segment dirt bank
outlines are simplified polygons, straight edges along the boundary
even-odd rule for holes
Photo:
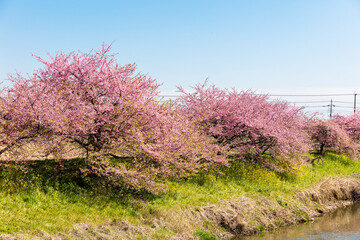
[[[209,219],[228,231],[222,237],[229,238],[239,235],[247,235],[262,231],[274,229],[279,227],[308,221],[312,218],[318,217],[322,214],[326,213],[341,207],[347,206],[360,199],[360,181],[356,178],[327,178],[312,188],[298,193],[291,198],[285,199],[271,199],[261,196],[256,199],[252,197],[244,196],[240,199],[225,201],[218,205],[203,207],[202,214],[205,218]]]
[[[131,224],[122,220],[111,220],[99,226],[90,226],[85,223],[75,225],[73,230],[52,235],[45,232],[40,232],[31,236],[24,234],[15,236],[4,234],[0,235],[0,239],[140,239],[199,239],[193,234],[197,231],[211,233],[221,239],[230,239],[239,235],[247,235],[280,227],[304,222],[340,207],[349,205],[360,199],[360,175],[351,177],[337,178],[327,178],[310,189],[299,192],[293,196],[282,198],[275,196],[266,197],[259,194],[249,196],[245,194],[240,198],[223,201],[217,204],[200,207],[193,207],[184,209],[175,207],[167,211],[145,214],[139,216],[141,224]]]

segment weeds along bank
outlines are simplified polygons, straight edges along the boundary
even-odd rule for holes
[[[345,156],[326,152],[323,163],[298,167],[296,173],[291,175],[282,174],[252,164],[240,162],[222,169],[223,174],[204,172],[191,178],[171,181],[167,181],[167,189],[161,194],[155,195],[144,192],[130,192],[103,185],[99,179],[82,175],[79,169],[86,167],[84,160],[70,160],[66,162],[48,161],[27,162],[26,173],[16,165],[2,165],[0,184],[0,236],[4,239],[122,239],[230,239],[235,236],[260,232],[284,226],[308,221],[312,218],[342,206],[346,206],[360,198],[360,163]]]
[[[4,199],[15,197],[21,202],[23,198],[28,200],[20,204],[25,210],[35,203],[46,213],[50,206],[46,204],[50,195],[54,201],[54,209],[63,211],[55,206],[71,206],[72,210],[66,213],[75,218],[60,227],[50,220],[41,228],[54,233],[73,228],[73,224],[86,222],[90,217],[80,217],[75,211],[86,212],[83,208],[76,209],[85,200],[85,206],[95,205],[96,201],[111,207],[105,208],[110,215],[101,215],[98,208],[89,208],[89,215],[94,214],[93,224],[97,224],[105,219],[123,219],[132,226],[146,224],[137,212],[142,206],[138,198],[146,199],[145,210],[151,201],[161,201],[168,195],[178,202],[177,188],[196,186],[222,186],[219,197],[211,194],[211,189],[200,197],[209,201],[193,205],[202,206],[223,200],[243,196],[246,192],[263,195],[266,189],[260,188],[255,191],[250,187],[269,183],[269,179],[273,179],[273,185],[293,186],[292,193],[297,189],[290,182],[300,180],[308,162],[325,164],[328,151],[357,159],[359,152],[360,115],[337,116],[329,120],[305,117],[301,109],[281,100],[269,101],[267,96],[248,91],[225,90],[203,84],[196,85],[190,93],[179,87],[182,96],[175,102],[159,102],[157,89],[159,84],[149,76],[137,73],[134,65],[118,66],[113,55],[109,54],[110,48],[104,46],[101,50],[87,54],[75,53],[59,53],[47,60],[37,57],[45,68],[37,70],[29,77],[15,75],[10,78],[14,85],[4,91],[0,99],[0,124],[1,144],[0,157],[2,165]],[[209,220],[217,216],[215,212],[194,211]],[[350,159],[344,160],[350,169],[356,169],[357,162]],[[3,227],[2,231],[9,233],[23,227]],[[173,217],[188,207],[180,204],[179,209],[174,212]],[[254,226],[249,223],[243,232],[251,232]],[[231,225],[219,220],[220,225],[226,229]],[[141,207],[128,208],[133,202],[139,203]],[[153,223],[154,229],[162,225],[160,216],[158,223]],[[38,219],[39,211],[35,211],[32,218]],[[168,233],[165,226],[160,235]],[[182,215],[191,216],[188,209]],[[110,217],[112,212],[117,212],[117,217]],[[188,234],[194,230],[189,224]],[[226,191],[236,192],[227,196]],[[23,222],[15,217],[17,224]],[[137,200],[128,200],[131,195]],[[154,212],[149,210],[149,219]],[[28,161],[37,159],[50,161]],[[216,220],[210,220],[209,226]]]

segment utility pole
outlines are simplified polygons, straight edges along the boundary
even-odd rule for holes
[[[354,93],[354,115],[356,112],[356,99],[357,95],[358,94]]]
[[[335,105],[333,105],[333,101],[331,98],[330,105],[327,106],[330,106],[330,119],[332,117],[333,107],[335,107]]]

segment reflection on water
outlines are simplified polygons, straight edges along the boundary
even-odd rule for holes
[[[322,217],[317,219],[312,223],[308,223],[282,228],[275,232],[264,233],[264,234],[247,237],[235,238],[239,240],[260,240],[258,239],[267,240],[315,240],[360,240],[360,201],[351,206],[346,208],[340,209],[332,213],[326,214]]]

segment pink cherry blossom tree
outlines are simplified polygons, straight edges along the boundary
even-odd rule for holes
[[[235,153],[243,156],[250,155],[253,160],[257,161],[261,161],[266,165],[273,165],[271,161],[265,156],[270,156],[277,159],[277,164],[282,165],[302,153],[305,153],[308,149],[308,136],[305,130],[306,120],[300,108],[295,107],[286,102],[277,100],[271,102],[266,95],[258,95],[251,91],[222,90],[214,86],[207,87],[206,83],[196,85],[193,92],[188,93],[180,86],[179,91],[183,94],[180,100],[184,111],[191,115],[198,123],[206,134],[216,140],[218,144],[226,148],[229,154]]]
[[[355,142],[359,143],[360,141],[360,114],[358,113],[354,114],[352,114],[344,116],[338,115],[336,115],[332,118],[334,122],[336,122],[340,127],[346,131],[351,139]]]
[[[84,152],[87,159],[93,159],[92,168],[92,173],[106,174],[120,182],[136,188],[150,188],[159,177],[178,177],[185,176],[225,161],[223,156],[218,155],[218,146],[212,143],[206,135],[200,132],[197,126],[175,106],[167,103],[161,105],[156,98],[159,84],[153,79],[143,74],[135,74],[136,69],[134,65],[121,66],[116,63],[114,56],[109,54],[110,48],[104,46],[101,50],[87,54],[73,53],[68,54],[60,53],[50,57],[49,62],[38,56],[37,60],[44,64],[45,68],[35,71],[33,75],[27,78],[17,75],[10,78],[14,86],[8,90],[1,100],[2,126],[2,145],[5,146],[0,154],[13,149],[17,149],[30,142],[44,147],[42,150],[60,159],[65,155],[68,145],[75,146]],[[109,158],[117,160],[117,165],[111,164]],[[124,154],[132,158],[123,158]]]
[[[346,130],[344,129],[337,123],[339,120],[332,119],[328,120],[314,119],[309,124],[309,132],[311,136],[311,140],[313,141],[313,147],[319,155],[323,156],[327,150],[333,150],[341,154],[346,154],[353,157],[356,155],[356,150],[358,147],[358,143],[353,142],[350,137]]]

